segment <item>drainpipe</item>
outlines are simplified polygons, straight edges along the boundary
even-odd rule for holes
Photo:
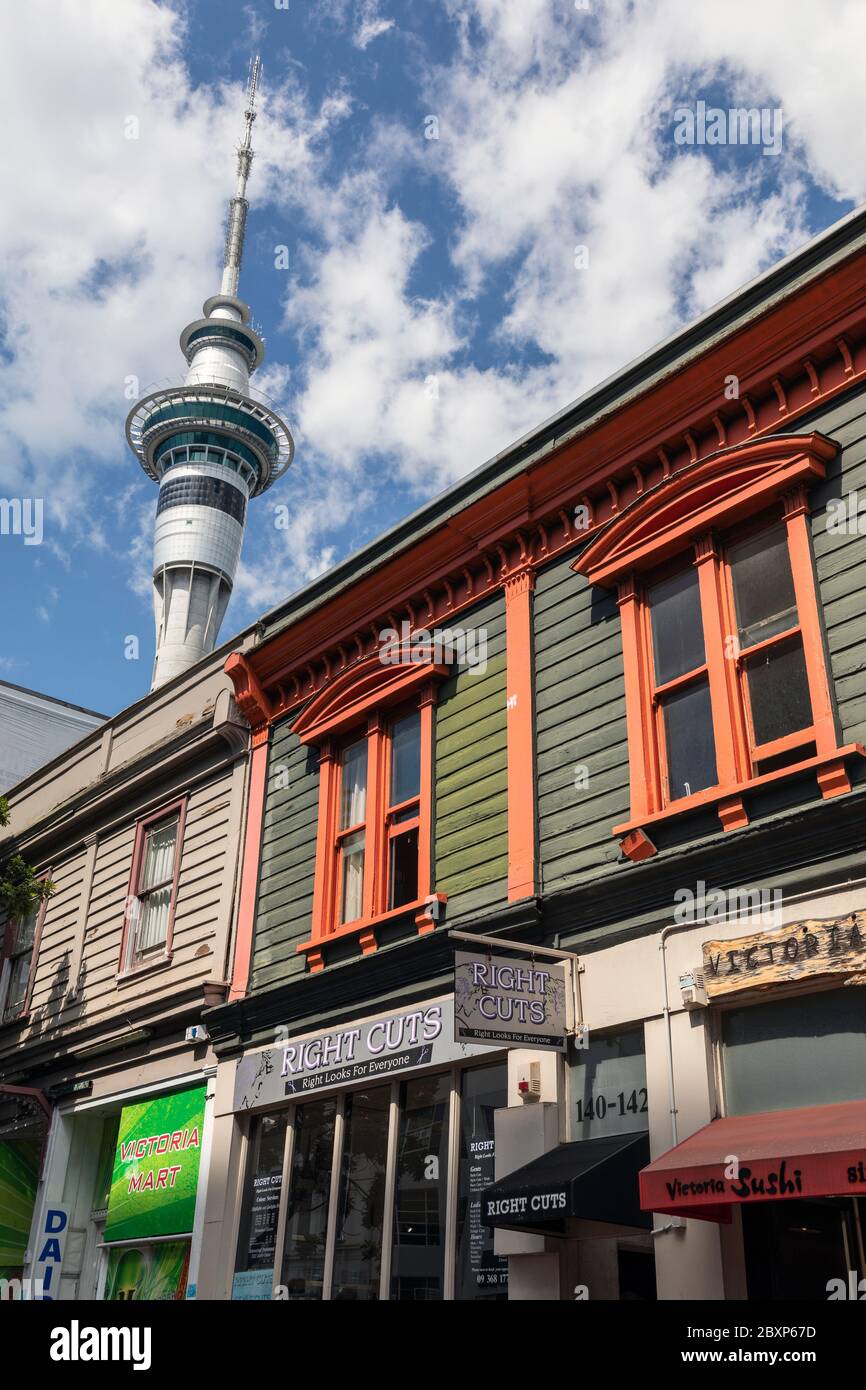
[[[669,999],[666,963],[666,943],[668,936],[675,932],[688,929],[694,930],[695,922],[671,924],[662,929],[659,938],[659,955],[661,974],[663,1004],[662,1013],[665,1023],[668,1088],[672,1147],[676,1146],[678,1142],[677,1110],[674,1071],[671,1020],[671,1011]]]

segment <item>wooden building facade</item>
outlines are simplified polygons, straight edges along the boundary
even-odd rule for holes
[[[784,1285],[781,1254],[756,1263],[755,1249],[784,1249],[785,1203],[766,1202],[759,1227],[729,1198],[732,1220],[656,1207],[655,1234],[625,1217],[605,1235],[585,1212],[562,1229],[524,1231],[482,1222],[480,1192],[511,1169],[565,1144],[645,1131],[654,1164],[690,1136],[748,1109],[783,1048],[825,1049],[834,1084],[822,1089],[811,1067],[765,1111],[864,1103],[862,954],[845,921],[862,907],[866,736],[862,537],[857,488],[866,485],[866,216],[848,218],[569,408],[263,619],[257,643],[226,662],[238,704],[252,729],[250,792],[231,999],[207,1015],[221,1061],[216,1121],[222,1166],[214,1188],[234,1194],[236,1227],[223,1227],[213,1297],[363,1298],[558,1297],[586,1284],[592,1297],[734,1297]],[[413,1081],[342,1069],[340,1030],[448,1002],[453,986],[453,930],[579,955],[582,1027],[563,1061],[520,1048],[426,1061]],[[807,921],[836,922],[846,961],[833,979],[804,957],[803,968],[753,988],[747,972],[723,1009],[705,976],[703,942],[742,939],[767,919],[797,941],[809,939]],[[839,1194],[820,1189],[822,1241],[862,1255],[861,1184]],[[311,1066],[277,1095],[264,1080],[295,1040]],[[407,1155],[443,1151],[437,1179],[420,1179]],[[466,1126],[489,1141],[490,1169],[477,1170]],[[263,1175],[277,1194],[269,1219],[254,1204]],[[486,1067],[492,1078],[480,1111],[472,1098]],[[652,1178],[633,1173],[633,1191],[653,1192]],[[837,1269],[822,1256],[808,1282]],[[316,1175],[307,1142],[315,1113]],[[806,1149],[824,1123],[810,1116]],[[791,1012],[789,993],[813,1002]]]

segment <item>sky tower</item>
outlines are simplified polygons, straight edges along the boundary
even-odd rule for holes
[[[245,113],[245,131],[237,152],[237,187],[229,204],[221,290],[203,304],[203,317],[187,325],[179,340],[189,368],[183,385],[151,391],[134,406],[126,422],[127,439],[146,473],[159,484],[155,531],[153,580],[156,638],[153,689],[185,671],[213,649],[230,596],[240,556],[248,501],[263,492],[290,467],[294,446],[288,426],[258,394],[251,396],[250,377],[264,358],[264,343],[250,324],[250,308],[237,294],[248,207],[246,188],[253,156],[252,130],[261,63],[257,56],[251,63]]]

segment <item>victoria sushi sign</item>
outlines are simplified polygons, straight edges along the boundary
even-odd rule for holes
[[[565,965],[459,951],[455,955],[455,1038],[460,1041],[469,1040],[504,1046],[565,1049],[567,1027],[567,978]]]

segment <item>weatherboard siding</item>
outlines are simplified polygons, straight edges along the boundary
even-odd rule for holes
[[[534,600],[536,735],[540,880],[544,892],[611,869],[619,859],[619,850],[609,827],[628,816],[628,762],[621,632],[616,597],[606,590],[592,590],[587,581],[570,570],[575,555],[569,554],[538,572]]]
[[[296,950],[298,943],[309,939],[311,931],[316,845],[319,781],[317,749],[302,745],[286,720],[274,727],[270,751],[260,861],[260,874],[255,925],[251,983],[252,991],[262,990],[305,971],[306,961]]]
[[[486,642],[486,670],[460,662],[457,672],[439,687],[436,710],[434,764],[434,888],[448,896],[447,917],[449,922],[498,906],[507,900],[508,863],[505,626],[504,598],[498,595],[455,622],[468,634],[484,635]]]
[[[863,513],[861,523],[866,533],[866,392],[855,392],[816,415],[798,429],[815,429],[840,443],[842,455],[829,466],[827,479],[810,492],[812,540],[825,630],[842,742],[866,742],[866,534],[835,532],[827,530],[827,504],[830,499],[844,497],[856,490]],[[851,772],[864,774],[852,763]]]
[[[46,907],[36,967],[29,1020],[20,1033],[6,1028],[0,1038],[0,1058],[13,1044],[33,1041],[57,1028],[67,1030],[105,1022],[107,1026],[120,1026],[132,1005],[136,1010],[148,1003],[168,1005],[172,995],[224,974],[225,961],[214,957],[215,941],[225,941],[226,877],[234,875],[238,847],[237,808],[232,806],[231,768],[193,789],[189,795],[174,916],[171,963],[164,968],[145,971],[126,982],[117,979],[135,833],[133,819],[100,837],[96,851],[75,998],[68,994],[76,983],[70,976],[76,955],[81,897],[86,890],[86,852],[83,846],[50,868],[57,890]]]

